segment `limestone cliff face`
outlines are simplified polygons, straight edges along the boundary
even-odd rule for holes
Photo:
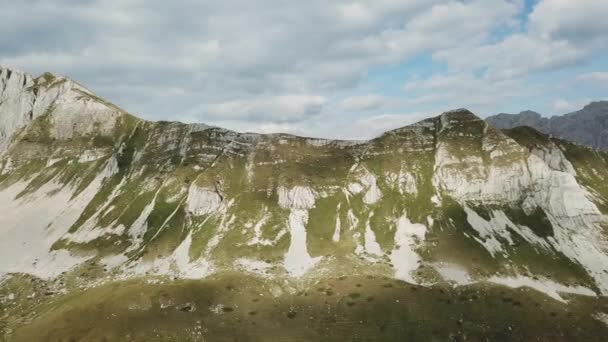
[[[24,73],[0,67],[0,153],[5,153],[12,139],[32,122],[37,119],[44,118],[48,135],[53,139],[69,139],[76,135],[91,134],[112,135],[118,117],[123,114],[122,110],[98,98],[88,90],[71,80],[48,73],[35,78]]]
[[[0,274],[29,273],[46,279],[76,271],[85,261],[103,265],[107,271],[82,281],[98,282],[154,274],[196,279],[227,269],[286,279],[313,278],[341,270],[380,274],[419,284],[487,282],[509,283],[504,279],[517,279],[530,284],[552,284],[564,292],[608,294],[607,198],[608,157],[601,153],[548,137],[526,128],[501,132],[463,108],[386,133],[371,141],[334,141],[283,135],[242,134],[215,127],[167,122],[148,122],[131,116],[70,80],[48,75],[36,78],[2,69],[1,78],[0,126],[2,153],[0,160]],[[455,268],[461,276],[456,279],[450,276]]]

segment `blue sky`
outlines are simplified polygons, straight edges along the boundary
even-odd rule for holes
[[[0,6],[0,65],[36,74],[48,71],[73,78],[108,100],[143,118],[209,123],[241,131],[284,132],[311,136],[364,139],[454,108],[466,107],[481,116],[532,109],[546,115],[563,114],[580,108],[590,101],[608,99],[608,1],[586,0],[311,0],[307,1],[251,0],[194,1],[132,0],[111,1],[91,0],[24,0]]]

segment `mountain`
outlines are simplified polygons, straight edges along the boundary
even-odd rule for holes
[[[530,126],[544,133],[592,147],[597,149],[608,150],[608,101],[597,101],[586,105],[583,109],[567,114],[561,116],[543,117],[538,113],[531,111],[525,111],[518,114],[507,114],[503,113],[488,117],[486,121],[496,128],[505,129],[514,128],[520,126]]]
[[[465,109],[458,109],[384,134],[370,141],[336,141],[277,134],[240,133],[206,125],[147,121],[134,117],[67,78],[49,74],[36,77],[2,68],[0,82],[0,332],[8,341],[65,340],[160,340],[259,341],[276,339],[302,341],[366,340],[401,341],[405,336],[415,340],[503,340],[600,341],[608,330],[608,154],[546,136],[526,126],[501,132]]]

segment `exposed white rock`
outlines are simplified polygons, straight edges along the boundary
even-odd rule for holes
[[[264,207],[261,218],[253,225],[254,236],[248,241],[247,245],[252,246],[252,245],[269,246],[276,245],[281,238],[289,231],[285,228],[279,231],[276,236],[272,239],[266,239],[262,237],[263,234],[262,229],[266,224],[271,217],[267,207]]]
[[[354,229],[358,226],[359,222],[359,220],[355,214],[354,213],[352,209],[349,209],[347,213],[347,217],[348,229],[352,231]]]
[[[376,176],[363,167],[359,167],[359,164],[355,164],[351,167],[350,172],[354,174],[357,178],[356,180],[349,183],[347,187],[350,194],[355,195],[365,191],[363,198],[364,204],[373,204],[377,202],[382,198],[382,194],[377,184],[377,180]]]
[[[78,162],[81,163],[85,163],[101,159],[102,158],[107,155],[107,151],[99,150],[87,150],[79,156]]]
[[[308,252],[307,246],[306,225],[308,221],[308,214],[307,210],[301,209],[292,209],[289,216],[288,225],[288,229],[291,236],[290,245],[288,250],[284,258],[284,266],[291,276],[301,277],[318,263],[321,259],[321,257],[312,258]]]
[[[594,314],[594,318],[603,323],[607,326],[608,326],[608,314],[602,312],[598,312]]]
[[[541,292],[561,302],[566,302],[560,295],[560,293],[574,294],[595,297],[596,295],[593,291],[585,287],[579,286],[568,286],[560,284],[548,279],[540,279],[538,280],[524,276],[508,277],[500,277],[494,276],[486,280],[489,282],[503,285],[514,288],[525,287],[529,287]]]
[[[122,235],[126,229],[123,225],[119,225],[115,227],[109,226],[111,227],[102,228],[95,225],[93,221],[88,221],[93,224],[85,225],[81,226],[76,232],[64,234],[63,238],[76,243],[87,243],[95,240],[102,237],[110,235]]]
[[[433,268],[439,273],[444,280],[453,284],[456,286],[462,286],[471,284],[475,282],[471,277],[467,270],[459,265],[450,263],[441,262],[433,264]]]
[[[317,195],[315,191],[309,187],[303,186],[296,186],[290,189],[281,186],[278,189],[278,201],[279,205],[283,208],[290,209],[313,209]]]
[[[394,189],[398,190],[400,194],[407,194],[416,195],[417,191],[416,178],[409,172],[404,170],[403,166],[399,173],[385,172],[385,178],[390,186]]]
[[[15,169],[15,167],[11,158],[7,158],[4,162],[1,170],[0,171],[0,175],[5,175],[10,173],[14,171]],[[1,151],[0,154],[1,156]]]
[[[48,167],[52,166],[63,159],[64,158],[51,158],[47,160],[46,166]]]
[[[109,212],[114,207],[110,205],[119,193],[119,191],[124,184],[124,180],[115,187],[115,188],[111,194],[95,215],[93,215],[86,220],[75,232],[66,233],[62,238],[76,243],[87,243],[107,235],[122,235],[127,228],[122,225],[103,227],[99,226],[99,218],[105,213]],[[110,158],[103,169],[98,176],[103,179],[113,176],[118,170],[117,162],[115,158]]]
[[[174,251],[171,255],[163,258],[155,258],[152,262],[148,262],[141,260],[135,260],[130,262],[126,271],[127,274],[138,275],[148,274],[159,275],[170,275],[181,278],[188,279],[202,279],[214,272],[214,267],[208,260],[191,260],[189,254],[192,241],[192,233],[191,231],[182,242]]]
[[[231,228],[236,220],[236,216],[233,214],[228,214],[228,210],[232,207],[234,203],[234,199],[232,199],[222,208],[221,213],[221,219],[215,233],[209,241],[205,251],[205,256],[210,256],[213,250],[218,246],[220,242],[223,238],[227,230]]]
[[[571,173],[556,171],[548,167],[541,159],[534,155],[530,155],[528,161],[530,172],[535,181],[530,195],[538,205],[546,209],[547,212],[554,216],[562,218],[583,216],[588,215],[601,215],[596,206],[588,199],[588,194],[578,183],[575,177]]]
[[[215,189],[204,188],[200,187],[193,183],[189,188],[187,200],[187,206],[188,210],[192,215],[199,216],[207,215],[215,212],[219,210],[222,204],[222,198]]]
[[[364,246],[366,253],[377,256],[381,256],[384,254],[381,247],[378,243],[374,232],[371,227],[370,222],[373,215],[373,211],[368,218],[365,231],[364,240],[365,245]]]
[[[411,283],[417,283],[411,274],[419,267],[421,259],[415,250],[424,241],[427,229],[425,225],[412,223],[405,214],[398,218],[396,223],[395,242],[395,247],[390,256],[391,262],[395,270],[394,277]]]
[[[452,154],[449,146],[441,143],[436,153],[433,183],[437,189],[444,191],[464,205],[471,201],[484,204],[517,205],[523,201],[523,210],[530,215],[536,208],[542,209],[552,223],[555,236],[547,241],[553,247],[577,263],[581,264],[595,280],[602,293],[608,293],[608,276],[605,265],[608,265],[608,241],[602,233],[602,224],[606,224],[606,219],[591,200],[592,196],[577,183],[572,165],[557,148],[529,150],[520,147],[511,139],[497,133],[500,143],[484,146],[482,150],[487,151],[499,148],[514,155],[508,163],[496,163],[484,164],[483,160],[469,156],[464,160]],[[489,223],[469,211],[469,223],[485,237],[484,241],[479,241],[493,254],[503,250],[501,242],[496,238],[501,237],[510,243],[509,234],[500,221],[505,219],[504,215],[493,217],[497,222]],[[518,233],[528,241],[547,247],[547,243],[536,237],[529,230],[519,227]]]
[[[340,240],[341,228],[340,211],[341,203],[339,203],[337,207],[336,220],[335,224],[335,228],[334,233],[332,237],[332,241],[337,242],[341,241]]]
[[[203,278],[207,275],[212,272],[213,269],[212,264],[205,260],[197,260],[191,261],[189,254],[192,243],[192,232],[190,232],[186,238],[174,252],[171,257],[175,262],[179,275],[184,278],[195,279]]]
[[[235,265],[239,268],[247,272],[253,273],[264,277],[268,276],[267,272],[272,266],[272,264],[266,262],[261,260],[257,260],[245,258],[240,258],[235,261]]]
[[[34,117],[33,108],[32,109],[35,98],[33,93],[26,91],[27,88],[33,85],[33,78],[30,76],[19,71],[0,68],[0,156],[4,153],[14,134],[26,125]]]
[[[36,79],[22,72],[0,68],[0,156],[4,153],[15,134],[25,127],[35,119],[43,115],[48,115],[49,124],[48,131],[52,137],[59,139],[66,139],[92,133],[110,136],[118,119],[123,114],[120,110],[95,97],[90,91],[78,84],[68,79],[54,75],[46,74]]]
[[[439,196],[435,195],[434,194],[431,198],[431,202],[435,205],[437,206],[441,205],[441,200]]]
[[[75,199],[71,189],[53,180],[43,186],[36,192],[25,196],[18,200],[14,199],[25,187],[27,183],[18,183],[0,191],[0,273],[28,273],[46,279],[55,277],[92,257],[84,255],[74,256],[65,250],[51,251],[51,246],[63,236],[78,218],[100,188],[103,181],[106,177],[106,172],[101,172]]]
[[[498,219],[492,218],[492,220],[488,222],[481,217],[472,209],[464,207],[467,217],[467,221],[473,229],[477,231],[481,239],[475,238],[478,242],[484,246],[492,256],[504,251],[502,244],[497,238],[501,238],[506,241],[510,246],[514,243],[508,230],[510,221],[504,215],[499,217]]]
[[[515,203],[521,198],[522,190],[530,186],[531,178],[525,160],[517,160],[507,165],[485,167],[483,159],[474,155],[462,159],[452,154],[449,146],[444,143],[440,143],[435,158],[435,171],[433,175],[433,184],[437,190],[447,191],[452,197],[460,201],[482,201],[488,203]]]
[[[128,257],[122,254],[118,254],[116,255],[110,255],[103,258],[98,262],[103,265],[108,269],[111,270],[116,268],[124,264],[128,261]]]
[[[364,190],[363,186],[359,183],[357,182],[353,182],[348,185],[348,190],[351,194],[355,195],[363,191]]]
[[[134,222],[129,229],[128,233],[131,239],[132,244],[127,250],[127,252],[140,248],[144,235],[148,229],[147,220],[149,216],[152,212],[155,205],[158,194],[161,190],[159,189],[150,203],[146,205],[138,217]]]
[[[540,146],[531,150],[531,153],[537,156],[546,163],[548,167],[554,170],[568,173],[575,176],[576,172],[573,166],[567,159],[562,152],[555,144],[551,143],[550,146]]]
[[[380,190],[377,185],[377,180],[375,176],[370,173],[366,173],[360,180],[363,185],[367,188],[367,192],[365,194],[362,201],[366,204],[373,204],[377,202],[382,198],[382,194]]]

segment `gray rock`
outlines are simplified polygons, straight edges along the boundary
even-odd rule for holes
[[[608,150],[608,101],[592,102],[580,110],[560,116],[544,117],[540,114],[532,111],[525,111],[518,114],[509,114],[503,113],[488,117],[486,121],[494,127],[502,129],[509,129],[520,126],[530,126],[544,133],[592,147],[597,149]]]

